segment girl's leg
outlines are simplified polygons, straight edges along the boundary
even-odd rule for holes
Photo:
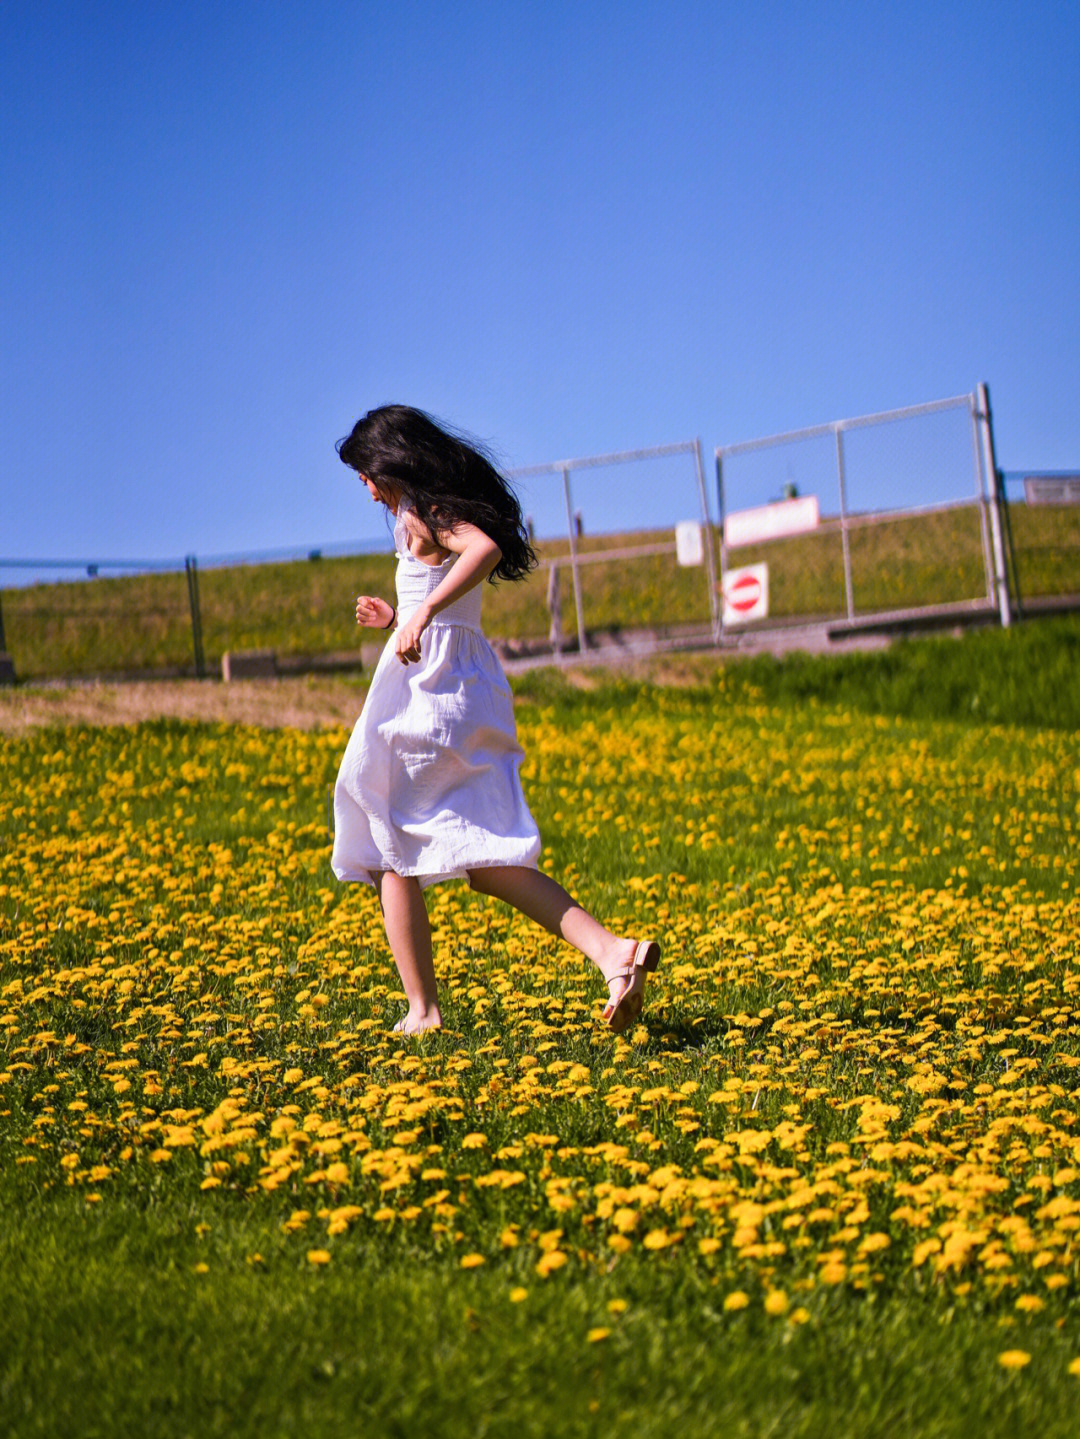
[[[561,936],[595,963],[605,978],[632,963],[637,946],[635,940],[617,937],[579,905],[559,883],[541,871],[524,867],[508,866],[480,868],[469,871],[470,884],[475,890],[504,900],[552,933]]]
[[[441,1025],[442,1019],[437,1000],[437,988],[433,960],[430,929],[426,907],[419,882],[413,877],[400,876],[390,870],[374,874],[374,879],[389,943],[409,1004],[408,1013],[400,1025],[401,1032],[413,1033]]]

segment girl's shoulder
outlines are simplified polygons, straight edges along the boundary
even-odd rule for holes
[[[395,542],[400,550],[415,557],[430,560],[435,557],[446,558],[450,553],[431,532],[412,508],[403,501],[399,504],[395,528]]]

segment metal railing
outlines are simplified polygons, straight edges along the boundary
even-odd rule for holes
[[[588,456],[513,469],[508,472],[513,480],[556,474],[561,475],[579,652],[584,653],[588,643],[582,592],[581,569],[583,565],[613,562],[666,553],[676,556],[676,542],[604,550],[586,555],[579,550],[571,477],[574,472],[682,455],[693,456],[698,501],[704,536],[704,569],[711,632],[714,638],[719,633],[719,614],[716,569],[711,534],[712,524],[705,481],[702,445],[699,439],[627,451]],[[549,605],[557,583],[553,578],[549,585]],[[560,560],[548,560],[554,577]]]
[[[735,458],[782,446],[829,437],[833,440],[838,518],[818,525],[813,533],[824,535],[839,529],[842,556],[844,619],[854,626],[859,616],[853,570],[851,536],[856,528],[974,505],[978,513],[982,567],[985,581],[985,598],[971,603],[995,607],[1002,626],[1010,625],[1012,614],[1006,556],[1007,522],[1003,481],[996,465],[988,387],[981,383],[973,393],[882,412],[839,420],[720,447],[715,450],[717,494],[722,532],[720,551],[721,586],[730,567],[731,545],[727,543],[725,519],[729,512],[725,492],[725,467]],[[971,422],[971,487],[968,499],[929,505],[893,505],[886,509],[853,513],[850,507],[845,435],[853,431],[966,408]],[[940,607],[933,604],[908,606],[905,612],[911,616]]]

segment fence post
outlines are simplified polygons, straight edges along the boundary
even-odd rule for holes
[[[722,452],[718,446],[715,452],[716,486],[718,510],[719,546],[719,574],[717,580],[717,590],[719,605],[718,613],[717,642],[722,642],[724,635],[724,614],[723,593],[724,581],[727,568],[727,552],[725,526],[725,506]]]
[[[996,597],[1001,624],[1004,629],[1011,625],[1011,606],[1003,537],[1002,510],[1002,480],[997,468],[988,385],[981,381],[977,387],[978,399],[978,418],[981,428],[982,450],[990,495],[989,513],[994,564]]]
[[[549,642],[555,655],[561,655],[563,646],[560,582],[558,562],[554,560],[550,563],[547,592],[547,605],[550,617],[549,630]]]
[[[14,684],[16,679],[13,661],[7,650],[3,621],[2,592],[0,592],[0,684]]]
[[[695,465],[698,484],[705,544],[705,563],[706,581],[709,593],[709,613],[714,643],[719,643],[720,635],[719,613],[714,552],[714,537],[708,509],[708,501],[705,482],[704,465],[701,440],[698,436],[694,442]]]
[[[854,618],[853,584],[850,551],[845,469],[842,432],[841,424],[835,424],[834,429],[837,461],[844,577],[847,617],[850,622]]]
[[[977,505],[979,516],[987,602],[992,604],[994,600],[994,572],[992,548],[987,517],[989,501],[984,478],[981,444],[981,429],[979,415],[979,396],[974,392],[970,395],[969,404],[971,418]]]
[[[198,581],[197,561],[195,555],[188,555],[185,559],[185,568],[187,580],[192,629],[194,657],[196,676],[201,679],[205,677],[205,666]]]
[[[1005,551],[1012,578],[1010,593],[1014,604],[1016,618],[1020,621],[1024,619],[1022,596],[1020,587],[1019,572],[1011,523],[1011,517],[1004,472],[999,471],[1001,510],[1004,526]]]
[[[586,650],[586,638],[576,541],[575,522],[570,489],[569,468],[563,465],[562,470],[573,586],[576,612],[579,653],[583,655]]]

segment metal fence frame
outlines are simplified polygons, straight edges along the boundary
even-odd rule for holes
[[[629,451],[589,456],[512,469],[508,473],[511,480],[558,473],[562,478],[579,653],[583,653],[588,648],[581,591],[580,570],[583,564],[612,562],[661,553],[675,554],[675,542],[622,548],[583,555],[579,555],[570,477],[574,471],[685,454],[693,455],[704,536],[705,569],[711,630],[714,640],[719,632],[719,611],[716,569],[712,541],[712,530],[701,440],[697,439]],[[553,571],[562,562],[552,559],[548,564]]]
[[[96,578],[106,571],[125,572],[130,574],[169,573],[185,573],[192,637],[192,645],[195,676],[200,679],[206,677],[197,558],[189,554],[182,560],[94,560],[18,559],[0,558],[0,572],[6,569],[59,570],[66,572],[84,570],[88,578]],[[2,610],[0,606],[0,653],[6,649]]]
[[[569,556],[546,561],[552,580],[567,561],[571,568],[579,652],[586,652],[588,643],[582,599],[581,570],[582,565],[622,561],[656,554],[677,554],[675,541],[579,553],[570,478],[575,471],[681,455],[693,456],[705,546],[704,567],[712,641],[719,645],[725,635],[719,598],[730,555],[725,535],[724,460],[790,442],[832,435],[835,443],[839,505],[839,525],[842,541],[846,618],[837,622],[852,629],[874,621],[930,618],[947,612],[997,614],[1003,627],[1010,624],[1019,595],[1011,595],[1006,553],[1011,547],[1004,477],[997,467],[988,387],[982,383],[970,394],[833,422],[715,448],[719,535],[719,577],[714,548],[715,525],[710,515],[701,439],[532,465],[508,471],[512,478],[560,474],[563,488]],[[913,506],[855,514],[848,511],[843,438],[846,431],[962,407],[969,411],[972,429],[974,498],[978,508],[986,586],[986,598],[947,605],[926,604],[901,611],[856,611],[849,539],[851,527],[946,509],[951,505]],[[206,675],[199,590],[199,566],[193,554],[180,560],[48,560],[0,559],[0,569],[82,569],[92,576],[104,571],[185,573],[195,674]],[[15,676],[5,649],[3,614],[0,608],[0,683]],[[268,553],[228,558],[249,561],[272,558]],[[795,620],[790,628],[819,623],[819,619]],[[308,559],[320,558],[322,551],[308,551]],[[273,558],[285,558],[284,552],[274,552]]]
[[[720,585],[729,567],[725,527],[724,462],[729,459],[784,444],[830,435],[834,436],[844,579],[846,623],[853,628],[858,624],[851,564],[849,534],[853,525],[873,523],[914,514],[938,512],[969,501],[907,507],[857,514],[848,511],[843,436],[848,431],[958,408],[968,409],[972,428],[974,496],[979,512],[986,591],[986,599],[973,602],[979,609],[996,609],[1003,628],[1011,625],[1012,609],[1005,553],[1007,527],[1003,481],[996,463],[988,386],[982,382],[972,393],[892,410],[840,420],[724,446],[715,449],[717,494],[721,532],[720,559]],[[896,618],[915,619],[943,608],[929,604],[894,613]],[[862,618],[880,618],[886,611],[868,611]],[[722,613],[717,638],[723,636]]]

